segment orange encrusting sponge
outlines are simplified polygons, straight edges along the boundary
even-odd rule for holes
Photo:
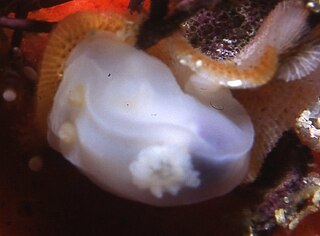
[[[220,84],[229,87],[238,88],[257,87],[266,83],[272,79],[277,69],[278,61],[278,57],[276,49],[271,46],[266,46],[262,55],[255,63],[255,64],[244,67],[238,66],[234,61],[220,61],[214,60],[199,51],[194,49],[187,41],[180,36],[176,36],[171,39],[171,45],[174,45],[175,49],[173,50],[174,56],[178,58],[182,64],[189,66],[191,70],[196,72],[204,77],[211,80],[215,80]]]

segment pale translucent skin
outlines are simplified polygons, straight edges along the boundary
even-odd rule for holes
[[[55,97],[53,106],[49,119],[49,143],[93,181],[105,190],[129,199],[158,206],[170,206],[194,203],[225,194],[241,183],[247,170],[249,153],[253,142],[254,132],[250,119],[243,108],[232,96],[228,89],[218,87],[210,100],[211,106],[204,99],[200,101],[182,91],[168,67],[154,57],[116,40],[110,33],[95,32],[75,47],[66,63],[63,78]]]

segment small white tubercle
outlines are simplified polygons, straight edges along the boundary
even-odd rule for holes
[[[228,89],[217,87],[209,99],[196,98],[184,92],[179,86],[169,68],[159,60],[145,53],[121,42],[109,33],[98,32],[89,36],[76,46],[66,62],[62,81],[57,91],[49,118],[49,143],[92,180],[103,189],[132,200],[159,206],[170,206],[194,203],[225,194],[240,184],[247,171],[249,153],[253,143],[254,131],[250,120],[244,109],[232,96]]]
[[[200,185],[199,172],[193,170],[190,154],[182,148],[167,146],[159,146],[154,146],[148,147],[140,151],[136,159],[130,166],[130,170],[133,176],[133,181],[140,189],[149,189],[155,197],[161,198],[166,191],[173,195],[177,195],[181,188],[186,186],[195,188]]]

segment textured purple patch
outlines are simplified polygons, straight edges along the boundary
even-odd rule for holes
[[[216,60],[225,60],[233,57],[247,44],[252,37],[254,37],[263,20],[279,1],[280,0],[272,0],[268,1],[260,0],[241,0],[239,1],[225,0],[211,9],[201,9],[196,15],[192,17],[184,24],[185,36],[195,48],[199,48],[202,52]]]
[[[292,203],[286,203],[284,200],[285,197],[294,195],[307,186],[302,181],[307,174],[307,165],[312,159],[311,152],[306,146],[302,145],[296,135],[293,131],[287,131],[279,141],[276,147],[268,156],[264,164],[259,176],[255,182],[251,187],[251,192],[262,193],[262,201],[253,210],[251,219],[252,225],[252,229],[256,235],[268,235],[274,230],[277,225],[274,215],[276,210],[280,208],[287,210],[288,212],[293,210],[298,207]]]

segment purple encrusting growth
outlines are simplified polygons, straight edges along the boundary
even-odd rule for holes
[[[263,200],[258,205],[254,207],[251,218],[252,228],[254,235],[268,235],[274,230],[277,225],[275,214],[275,210],[280,209],[284,209],[288,212],[299,211],[297,204],[301,203],[300,201],[294,202],[295,201],[286,202],[285,198],[296,198],[302,190],[307,188],[309,186],[303,183],[304,176],[307,176],[307,165],[311,160],[312,158],[310,150],[305,146],[300,143],[300,141],[293,131],[289,131],[284,133],[282,138],[279,141],[276,148],[269,154],[267,159],[259,176],[252,186],[255,193],[263,193]]]
[[[233,58],[255,35],[263,21],[263,20],[279,1],[280,0],[272,0],[268,1],[262,0],[225,0],[211,9],[202,9],[184,24],[185,36],[195,48],[199,48],[202,52],[216,60],[223,60]]]

